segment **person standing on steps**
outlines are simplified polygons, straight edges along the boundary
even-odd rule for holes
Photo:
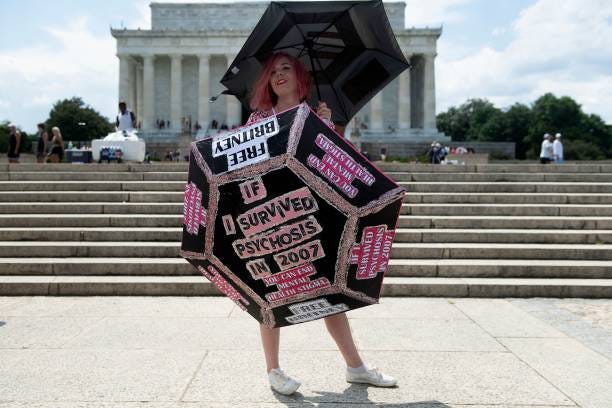
[[[560,132],[555,135],[555,139],[553,143],[553,154],[555,163],[560,164],[562,164],[564,160],[563,145],[561,141],[562,136]]]
[[[278,113],[295,107],[306,102],[310,89],[310,81],[307,71],[299,60],[287,54],[281,52],[273,55],[268,59],[254,87],[250,105],[254,111],[247,121],[247,125]],[[365,383],[381,387],[393,387],[398,382],[393,378],[364,363],[353,340],[349,322],[344,312],[324,318],[326,328],[336,343],[346,363],[346,381],[353,383]],[[300,382],[286,374],[280,367],[279,358],[280,328],[267,328],[261,324],[260,331],[270,385],[276,392],[286,395],[292,394],[300,387]],[[334,128],[331,111],[324,102],[320,102],[315,111],[330,127]]]
[[[7,155],[9,163],[19,163],[20,150],[21,146],[21,133],[17,129],[16,125],[11,123],[9,126],[9,146]]]
[[[549,133],[545,133],[543,139],[541,146],[540,159],[540,164],[546,164],[550,163],[553,159],[553,152],[552,137]]]
[[[64,153],[64,143],[62,135],[60,129],[57,127],[52,127],[52,139],[50,143],[50,151],[48,155],[48,162],[53,163],[58,163],[62,161]]]
[[[47,154],[49,150],[49,138],[48,134],[46,130],[46,126],[44,123],[40,123],[37,125],[38,131],[37,136],[38,134],[36,154],[37,163],[44,163]]]
[[[133,130],[136,126],[136,120],[135,116],[133,112],[127,109],[127,105],[124,101],[120,101],[118,107],[119,105],[119,113],[116,119],[116,127],[118,131],[126,131]]]

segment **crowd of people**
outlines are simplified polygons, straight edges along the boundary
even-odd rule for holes
[[[450,154],[471,154],[476,153],[474,149],[470,147],[459,146],[457,147],[444,146],[435,140],[431,145],[431,146],[428,152],[428,162],[434,164],[440,164],[445,163],[446,157]]]
[[[60,129],[57,127],[52,127],[50,137],[45,123],[39,123],[37,126],[36,157],[37,163],[58,163],[62,161],[65,149],[64,142]],[[9,124],[8,151],[7,155],[9,163],[20,163],[20,154],[23,143],[22,136],[15,124]]]
[[[540,158],[540,163],[547,164],[552,162],[557,163],[563,163],[564,160],[563,145],[561,141],[562,136],[561,133],[557,133],[554,137],[548,133],[544,133],[543,140],[541,145]]]

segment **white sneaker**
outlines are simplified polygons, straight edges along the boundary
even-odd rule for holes
[[[301,384],[297,381],[286,374],[279,368],[276,368],[271,370],[268,374],[269,381],[272,388],[277,392],[284,395],[291,395],[299,388]]]
[[[397,383],[396,379],[390,376],[384,374],[379,371],[376,367],[372,367],[363,371],[359,373],[352,372],[347,369],[346,376],[346,381],[352,383],[364,383],[373,385],[379,387],[394,387]]]

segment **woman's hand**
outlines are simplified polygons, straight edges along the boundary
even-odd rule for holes
[[[319,102],[316,113],[321,117],[326,119],[331,120],[332,114],[331,110],[328,108],[325,102]]]

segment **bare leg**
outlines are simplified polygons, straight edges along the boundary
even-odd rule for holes
[[[324,318],[327,329],[337,345],[348,366],[354,368],[362,366],[363,362],[358,352],[351,333],[350,325],[345,313],[341,313]]]
[[[273,368],[279,368],[279,354],[280,332],[280,328],[275,328],[271,329],[264,326],[260,324],[260,330],[262,342],[263,347],[266,361],[267,370],[268,374]]]

